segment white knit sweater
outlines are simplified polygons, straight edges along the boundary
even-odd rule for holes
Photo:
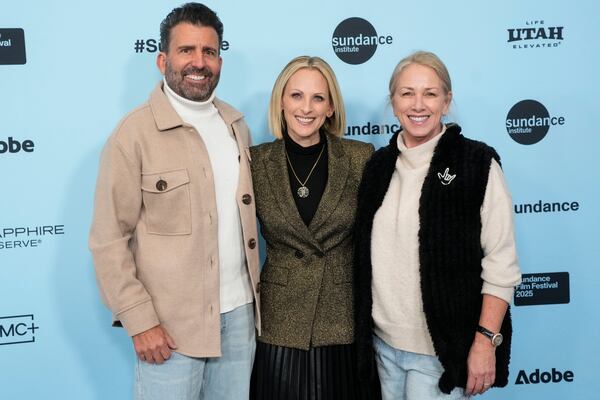
[[[394,348],[422,354],[435,355],[430,335],[427,328],[420,289],[419,261],[419,202],[423,183],[428,171],[435,147],[445,131],[445,125],[442,132],[427,142],[412,148],[406,148],[401,135],[398,136],[398,146],[401,152],[397,160],[392,178],[382,204],[374,217],[371,246],[371,254],[373,270],[372,290],[373,294],[374,333]],[[493,295],[510,303],[515,286],[520,282],[520,272],[517,260],[513,230],[512,201],[498,163],[492,159],[481,215],[482,224],[481,243],[484,253],[482,264],[483,293]]]

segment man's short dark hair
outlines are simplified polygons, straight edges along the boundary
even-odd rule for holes
[[[161,50],[166,53],[169,51],[170,37],[172,28],[181,23],[189,23],[197,26],[212,27],[217,32],[220,48],[223,37],[223,24],[215,12],[203,4],[200,3],[190,2],[174,9],[169,13],[161,23],[160,28],[160,34]]]

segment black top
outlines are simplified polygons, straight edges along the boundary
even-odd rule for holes
[[[287,133],[284,133],[285,148],[289,158],[288,167],[288,173],[291,191],[299,213],[304,223],[308,226],[315,214],[321,198],[324,192],[327,183],[328,169],[327,141],[324,133],[320,131],[320,140],[317,144],[307,147],[303,147],[292,140]],[[301,186],[298,179],[304,182],[313,166],[317,160],[323,148],[323,152],[319,160],[305,186],[309,189],[309,193],[308,197],[303,198],[298,195],[298,190]],[[295,177],[290,166],[290,161],[298,178]]]

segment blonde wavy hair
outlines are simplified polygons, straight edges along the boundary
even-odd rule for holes
[[[282,98],[285,87],[291,76],[299,70],[304,68],[317,70],[321,73],[327,82],[330,102],[334,113],[324,121],[323,128],[328,132],[339,137],[344,134],[346,119],[342,95],[335,75],[329,64],[319,57],[303,56],[299,56],[290,61],[281,72],[276,80],[273,88],[269,105],[268,118],[269,127],[271,132],[276,138],[283,138],[283,133],[287,129],[282,110]]]

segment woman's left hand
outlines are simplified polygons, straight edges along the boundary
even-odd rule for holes
[[[471,395],[482,394],[492,386],[495,380],[495,367],[496,363],[495,348],[489,339],[480,334],[476,334],[467,359],[468,378],[465,390],[465,395]]]

